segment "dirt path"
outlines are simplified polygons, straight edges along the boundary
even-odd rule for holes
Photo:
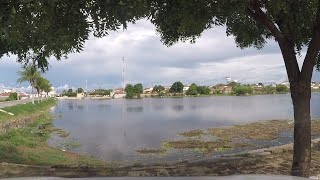
[[[17,105],[22,104],[28,103],[33,101],[31,100],[33,99],[26,99],[24,100],[10,101],[0,102],[0,108],[8,107]],[[40,100],[46,99],[44,98],[35,98],[35,101]]]

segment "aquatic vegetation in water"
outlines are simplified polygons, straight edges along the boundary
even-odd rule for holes
[[[161,149],[150,149],[144,148],[136,151],[139,153],[144,154],[162,154],[166,153],[167,150],[163,148]]]
[[[200,136],[204,134],[203,130],[201,130],[197,129],[199,130],[194,130],[186,132],[179,133],[179,135],[181,135],[185,137],[196,137]]]
[[[63,138],[67,138],[70,134],[70,133],[65,131],[61,129],[56,129],[55,131],[55,135],[56,133],[59,137]]]
[[[271,141],[279,138],[279,133],[290,130],[294,127],[292,121],[276,120],[269,121],[265,121],[233,126],[220,128],[212,128],[205,130],[199,130],[199,129],[186,132],[179,133],[179,140],[170,140],[162,142],[161,149],[143,149],[136,151],[142,154],[160,154],[162,155],[166,153],[171,149],[182,150],[192,150],[192,151],[204,154],[211,153],[219,153],[234,150],[248,148],[258,147],[258,145],[253,143],[253,141]],[[313,136],[320,136],[320,120],[312,120],[312,132]]]
[[[77,141],[74,139],[68,139],[58,144],[60,145],[56,146],[60,149],[64,150],[68,150],[75,149],[81,147],[81,144]]]

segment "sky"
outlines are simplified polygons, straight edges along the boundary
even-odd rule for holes
[[[138,83],[142,83],[146,87],[151,87],[158,84],[165,85],[170,85],[176,81],[180,81],[186,84],[196,83],[202,85],[212,85],[226,82],[225,78],[229,77],[242,83],[279,83],[287,80],[287,77],[282,57],[278,45],[272,41],[268,42],[262,50],[258,50],[253,48],[241,49],[237,47],[232,36],[227,37],[225,31],[224,27],[215,28],[205,31],[195,44],[185,43],[178,43],[170,47],[164,46],[153,25],[146,20],[139,20],[134,24],[130,24],[125,31],[112,32],[106,37],[100,39],[92,37],[86,42],[84,50],[80,53],[68,55],[68,59],[58,61],[53,58],[49,59],[50,67],[49,71],[43,75],[50,80],[55,88],[60,90],[64,89],[81,87],[85,88],[87,79],[88,89],[103,88],[116,88],[122,86],[122,57],[125,57],[125,82],[133,84]],[[7,88],[12,87],[25,89],[29,85],[25,83],[20,85],[15,82],[18,78],[17,71],[21,70],[21,65],[17,63],[15,56],[5,56],[0,59],[0,88]],[[313,81],[320,81],[320,72],[314,72]],[[300,65],[303,59],[303,53],[299,59]]]

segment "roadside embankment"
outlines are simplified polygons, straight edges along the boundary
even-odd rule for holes
[[[32,105],[31,103],[20,105],[4,108],[7,112],[12,112],[16,115],[14,117],[0,112],[0,162],[2,162],[2,166],[7,163],[8,167],[10,167],[10,163],[17,164],[33,165],[50,166],[78,166],[93,167],[95,166],[104,167],[105,163],[91,157],[67,152],[63,149],[54,148],[47,145],[47,141],[50,137],[51,134],[61,130],[53,127],[52,122],[52,115],[48,112],[49,108],[55,105],[56,101],[55,99],[50,99]],[[0,177],[8,177],[11,175],[1,174]],[[12,169],[11,168],[10,173],[17,172]],[[5,170],[7,168],[3,167],[0,169]],[[16,176],[21,176],[20,174]]]
[[[5,107],[1,109],[4,111],[0,111],[0,134],[2,134],[13,128],[19,128],[26,127],[26,126],[40,118],[42,114],[48,110],[53,106],[55,105],[56,101],[55,99],[49,99],[47,100],[43,100],[40,102],[35,101],[35,104],[30,103],[20,104],[13,106]]]

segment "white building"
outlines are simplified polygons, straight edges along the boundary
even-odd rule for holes
[[[226,77],[227,84],[231,83],[232,82],[232,78],[230,77]]]
[[[148,94],[152,93],[153,89],[154,88],[146,88],[143,90],[143,94]]]
[[[3,93],[9,93],[16,92],[12,89],[5,89],[4,88]]]
[[[287,86],[289,88],[290,88],[290,84],[289,81],[284,81],[286,82],[282,82],[281,84]]]
[[[184,95],[188,90],[190,87],[191,86],[185,86],[184,85],[183,90]]]

